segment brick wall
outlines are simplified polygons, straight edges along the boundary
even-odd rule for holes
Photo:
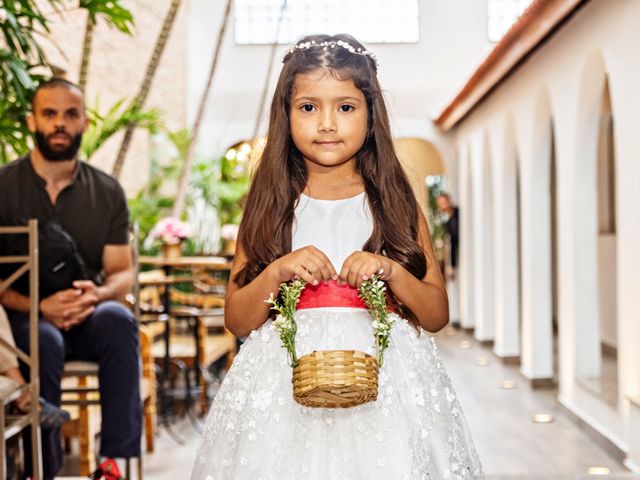
[[[95,29],[86,88],[86,96],[89,107],[93,107],[97,99],[102,113],[122,97],[133,98],[140,87],[147,65],[169,5],[170,0],[132,0],[123,2],[133,13],[136,25],[133,36],[129,37],[110,27],[103,21],[99,21]],[[174,130],[185,127],[186,118],[186,2],[183,1],[159,67],[153,82],[146,106],[158,108],[165,112],[164,119],[168,128]],[[86,16],[82,11],[70,10],[61,15],[53,13],[45,4],[43,10],[53,15],[46,15],[52,19],[51,39],[47,41],[46,49],[49,59],[57,66],[64,69],[68,78],[74,81],[78,81]],[[120,180],[129,195],[135,194],[148,179],[151,145],[151,139],[145,131],[139,131],[134,135]],[[92,163],[110,173],[123,135],[119,134],[106,143],[92,158]]]

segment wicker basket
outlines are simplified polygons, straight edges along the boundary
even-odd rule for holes
[[[347,408],[359,405],[377,399],[378,387],[378,362],[377,358],[363,352],[354,350],[330,350],[328,351],[317,351],[299,358],[298,364],[293,370],[293,394],[295,401],[305,406],[320,408]]]

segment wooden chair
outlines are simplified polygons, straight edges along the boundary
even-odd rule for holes
[[[30,355],[0,339],[0,348],[7,349],[18,357],[30,370],[30,382],[22,386],[4,377],[0,377],[0,478],[6,478],[6,453],[5,449],[6,441],[22,431],[27,427],[31,427],[32,470],[33,478],[41,478],[42,466],[39,415],[39,359],[38,336],[38,297],[39,273],[37,248],[38,236],[37,220],[30,220],[27,227],[0,227],[0,235],[15,234],[28,234],[28,252],[24,256],[0,257],[0,263],[21,265],[12,275],[0,282],[0,293],[7,289],[13,282],[25,273],[29,271],[29,294],[30,314],[29,318],[30,332],[29,345]],[[27,413],[9,416],[5,415],[5,407],[18,398],[23,391],[30,392],[32,408]]]
[[[74,438],[78,440],[79,448],[79,475],[88,476],[95,468],[94,442],[99,429],[100,421],[98,379],[98,364],[94,362],[72,361],[65,363],[63,386],[63,404],[73,418],[61,429],[67,452],[71,451],[71,442]],[[153,452],[155,445],[156,407],[156,383],[154,365],[151,349],[152,335],[144,326],[140,325],[140,352],[142,361],[141,396],[143,403],[143,420],[147,452]],[[139,268],[138,255],[138,225],[133,224],[130,231],[130,242],[132,246],[134,282],[131,294],[133,299],[132,309],[136,320],[140,320],[138,272]],[[137,479],[143,480],[142,453],[137,463]],[[126,459],[126,479],[131,479],[131,466],[130,459]]]
[[[79,475],[88,476],[95,468],[95,439],[100,429],[100,418],[98,383],[97,379],[98,371],[98,364],[93,362],[71,361],[65,363],[65,369],[63,383],[63,404],[71,416],[71,420],[62,427],[62,435],[67,453],[71,452],[71,443],[73,439],[77,439],[79,451]],[[143,404],[143,418],[146,452],[153,452],[155,447],[156,407],[156,383],[154,361],[151,352],[152,337],[147,328],[140,325],[140,343],[142,364],[141,397]],[[131,473],[131,462],[127,461],[125,476],[129,480]],[[142,458],[138,462],[138,478],[142,479]]]

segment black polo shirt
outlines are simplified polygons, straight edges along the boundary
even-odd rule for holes
[[[84,162],[79,161],[72,181],[58,196],[54,206],[46,190],[46,181],[35,172],[29,154],[0,168],[0,225],[15,225],[33,217],[41,221],[54,221],[60,224],[76,242],[78,249],[88,268],[89,278],[93,278],[103,269],[102,256],[105,245],[123,245],[128,243],[128,233],[129,217],[125,194],[117,180],[111,176]]]

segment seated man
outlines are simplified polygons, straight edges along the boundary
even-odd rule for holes
[[[56,222],[72,238],[86,266],[87,275],[74,281],[68,287],[47,296],[41,295],[39,306],[41,319],[39,327],[41,396],[58,407],[61,400],[61,380],[65,359],[97,361],[100,365],[99,378],[102,419],[101,452],[107,464],[112,464],[110,459],[140,456],[141,423],[140,374],[137,326],[130,312],[116,300],[126,293],[132,282],[132,262],[128,239],[128,210],[124,193],[117,180],[76,158],[82,136],[88,125],[82,89],[70,82],[55,78],[39,85],[32,100],[32,111],[27,120],[37,145],[29,154],[0,168],[0,225],[11,225],[35,217],[41,222]],[[24,293],[9,289],[0,298],[8,313],[16,343],[24,350],[28,350],[28,322],[29,300]],[[44,479],[53,479],[63,464],[63,455],[58,427],[42,431]],[[26,465],[30,465],[27,451]]]

